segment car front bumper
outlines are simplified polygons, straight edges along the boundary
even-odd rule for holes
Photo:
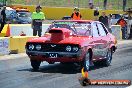
[[[81,57],[81,52],[74,53],[68,52],[45,52],[31,51],[26,51],[27,54],[30,58],[31,59],[42,61],[53,62],[79,62],[80,61],[82,56]]]

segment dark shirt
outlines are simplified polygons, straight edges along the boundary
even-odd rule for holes
[[[78,18],[79,13],[80,12],[77,12],[75,13]],[[73,12],[71,16],[71,18],[73,18],[74,12]],[[80,13],[80,18],[82,18],[81,14]]]
[[[94,12],[94,16],[98,16],[99,15],[99,11],[95,10]]]
[[[6,17],[6,15],[5,10],[2,10],[1,13],[2,18],[3,20],[1,21],[5,23]]]
[[[33,19],[33,26],[42,26],[42,22],[37,22],[37,19]],[[39,18],[38,20],[40,20]]]
[[[107,28],[108,26],[108,17],[106,15],[105,17],[101,16],[99,17],[99,21],[103,23]]]

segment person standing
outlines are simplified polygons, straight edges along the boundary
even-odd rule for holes
[[[109,21],[108,17],[107,17],[105,12],[102,12],[102,15],[99,17],[99,21],[103,23],[105,26],[105,27],[109,29]]]
[[[42,23],[45,19],[45,14],[42,12],[41,11],[42,7],[40,5],[36,7],[36,12],[33,12],[31,18],[32,16],[32,24],[31,24],[33,31],[33,36],[36,36],[38,34],[39,37],[41,37],[42,29]]]
[[[93,9],[94,8],[93,1],[94,0],[88,0],[90,10],[91,9]]]
[[[94,14],[95,20],[98,20],[99,13],[98,8],[97,6],[95,10],[94,9]]]
[[[123,0],[123,11],[125,11],[127,0]]]
[[[80,8],[76,7],[75,6],[74,11],[71,16],[72,20],[81,20],[82,16],[80,12],[79,13],[79,9]]]
[[[3,8],[1,12],[1,23],[0,34],[6,22],[6,16],[5,9],[6,11],[6,6],[3,6]]]
[[[106,11],[107,1],[107,0],[104,0],[104,8]]]
[[[122,39],[126,39],[127,35],[126,37],[127,31],[127,23],[124,19],[123,16],[117,21],[117,25],[118,23],[121,27],[122,33]]]

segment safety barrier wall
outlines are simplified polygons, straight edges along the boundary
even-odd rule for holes
[[[62,19],[62,17],[66,16],[70,16],[72,13],[74,8],[59,7],[42,7],[42,11],[45,13],[46,17],[46,19],[52,19],[57,20]],[[94,19],[93,13],[94,11],[90,9],[86,8],[80,8],[80,13],[81,11],[82,17],[83,19],[92,20]],[[104,11],[105,11],[107,15],[110,14],[114,13],[123,14],[124,12],[120,10],[99,10],[101,16],[101,12]],[[35,6],[21,6],[23,7],[28,8],[31,12],[35,11]],[[20,5],[14,5],[19,7],[20,7]]]
[[[112,33],[116,38],[118,40],[122,40],[122,35],[121,26],[119,25],[111,25],[111,29]]]
[[[4,55],[9,54],[9,38],[1,37],[0,38],[0,55]]]
[[[10,30],[10,36],[19,36],[22,31],[27,35],[25,36],[33,36],[33,31],[31,27],[31,24],[10,24],[8,25],[9,24],[5,25],[1,33],[2,33],[0,36],[2,37],[6,36],[7,29],[8,27],[6,26],[9,26]],[[45,31],[46,31],[50,24],[43,24],[42,29],[42,35],[44,35]]]
[[[24,53],[25,51],[25,45],[27,41],[31,38],[34,38],[38,36],[15,36],[13,37],[1,37],[0,40],[0,55],[6,55],[11,53],[15,53],[13,52],[18,53]]]

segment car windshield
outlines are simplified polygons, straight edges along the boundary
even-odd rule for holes
[[[5,10],[6,15],[7,19],[9,17],[15,17],[16,15],[16,11],[14,10]]]
[[[31,13],[27,12],[18,12],[17,15],[18,13],[18,17],[31,17]]]
[[[70,22],[56,22],[52,23],[48,29],[49,30],[52,28],[66,28],[72,31],[72,35],[73,34],[84,36],[90,36],[91,34],[91,23],[89,22],[72,22],[68,21]]]

